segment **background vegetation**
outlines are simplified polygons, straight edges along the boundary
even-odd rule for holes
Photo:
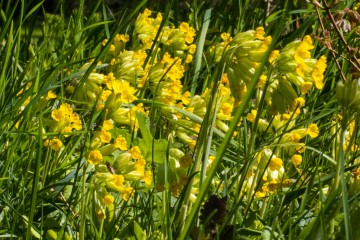
[[[359,239],[360,234],[356,219],[359,214],[359,108],[360,104],[359,81],[359,14],[360,4],[355,1],[174,1],[34,1],[1,1],[0,40],[0,237],[8,239],[296,239]]]

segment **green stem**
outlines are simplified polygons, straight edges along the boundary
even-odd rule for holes
[[[86,177],[87,161],[85,161],[83,167],[82,185],[81,196],[81,217],[79,234],[79,238],[80,240],[84,240],[85,238],[85,232],[86,214],[87,205],[86,196]]]
[[[345,234],[345,239],[348,240],[352,239],[351,225],[350,222],[350,215],[348,202],[347,187],[347,180],[345,176],[345,172],[344,171],[346,154],[344,150],[345,136],[346,128],[348,121],[349,114],[348,116],[348,114],[345,110],[342,122],[339,151],[339,159],[338,164],[340,167],[340,177],[342,192],[343,213],[344,215],[345,230],[346,236]]]

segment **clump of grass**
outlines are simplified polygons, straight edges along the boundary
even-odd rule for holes
[[[359,18],[358,5],[351,2],[332,5],[326,2],[302,4],[293,2],[259,4],[247,1],[212,3],[189,2],[185,7],[172,3],[150,7],[150,2],[142,1],[134,8],[114,13],[102,2],[89,7],[81,0],[78,8],[65,15],[63,10],[65,1],[59,1],[53,14],[47,14],[41,3],[18,1],[16,6],[3,5],[0,54],[2,64],[0,84],[0,143],[1,169],[0,226],[3,237],[59,239],[205,239],[279,238],[283,239],[336,238],[343,235],[349,240],[359,235],[355,226],[358,208],[358,142],[359,64],[355,50]],[[230,11],[227,16],[217,10],[221,7]]]

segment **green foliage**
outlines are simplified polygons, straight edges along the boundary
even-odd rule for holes
[[[359,213],[360,170],[359,113],[359,42],[360,4],[354,1],[171,1],[164,4],[160,1],[124,1],[118,6],[110,1],[96,1],[90,4],[81,0],[70,9],[70,1],[19,1],[0,1],[0,238],[47,239],[358,239],[360,234],[356,224]]]

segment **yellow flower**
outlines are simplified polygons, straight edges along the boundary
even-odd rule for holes
[[[283,163],[282,159],[278,158],[279,157],[275,157],[271,159],[269,165],[268,164],[269,169],[273,171],[276,170],[280,170],[281,166],[282,168]]]
[[[121,135],[120,136],[119,134],[115,140],[114,144],[115,148],[117,148],[123,151],[126,151],[128,149],[127,146],[127,142],[125,138]]]
[[[103,123],[102,129],[106,130],[110,130],[114,128],[113,122],[110,118],[109,120],[105,120]]]
[[[105,83],[107,88],[111,90],[112,88],[113,90],[113,83],[115,80],[114,74],[111,72],[106,76],[104,77]]]
[[[226,43],[229,43],[232,39],[230,36],[230,34],[226,32],[225,32],[220,35],[220,36],[222,40]]]
[[[87,160],[92,164],[96,165],[98,164],[102,161],[103,157],[100,151],[98,150],[92,150],[89,154]]]
[[[108,39],[104,39],[102,42],[102,45],[105,46],[108,41]]]
[[[269,62],[272,63],[273,63],[280,54],[279,50],[273,50],[270,55],[269,58]]]
[[[106,194],[103,199],[103,200],[105,204],[105,205],[109,205],[113,204],[114,200],[113,196],[109,195],[111,194]]]
[[[324,85],[323,82],[324,77],[323,74],[325,70],[327,65],[326,64],[326,58],[325,56],[321,56],[317,62],[315,64],[313,69],[312,76],[314,80],[316,88],[321,89],[322,89]]]
[[[306,131],[306,135],[307,134],[312,138],[314,138],[318,136],[319,134],[319,130],[316,124],[310,124]]]
[[[186,57],[185,63],[186,62],[187,63],[191,63],[193,59],[193,56],[190,54],[189,53]]]
[[[291,133],[288,135],[285,134],[285,136],[288,136],[288,141],[293,142],[297,142],[301,139],[301,135],[297,133]],[[283,138],[286,139],[286,137]]]
[[[122,193],[122,197],[124,201],[128,201],[131,198],[135,191],[132,187],[126,187],[120,192]]]
[[[143,179],[146,185],[151,185],[152,183],[152,172],[150,171],[146,171],[144,175]]]
[[[115,45],[111,44],[109,51],[111,52],[115,52],[116,48],[115,49]]]
[[[82,123],[79,116],[75,114],[72,114],[70,118],[71,124],[71,128],[78,130],[81,130],[82,128]]]
[[[138,159],[135,164],[135,171],[137,171],[141,173],[142,174],[144,173],[146,162],[144,159]]]
[[[128,42],[129,40],[129,35],[125,34],[116,34],[115,38],[114,39],[115,41],[120,42],[120,41],[124,42]]]
[[[292,163],[296,166],[300,165],[302,161],[302,156],[298,154],[294,154],[291,158]]]
[[[257,113],[257,110],[251,110],[251,113],[248,113],[246,117],[248,121],[253,122],[255,121]]]
[[[229,84],[229,79],[227,73],[223,73],[225,74],[222,74],[221,83],[224,84]]]
[[[190,102],[191,101],[190,96],[191,95],[189,91],[187,91],[184,93],[183,94],[181,98],[181,101],[186,105],[188,105]]]
[[[192,44],[190,45],[188,50],[190,54],[194,54],[196,50],[196,44]]]
[[[311,88],[313,85],[313,83],[311,82],[303,82],[303,84],[302,82],[300,86],[301,92],[302,94],[306,94]]]
[[[129,153],[130,153],[132,158],[135,159],[141,159],[143,158],[141,154],[140,148],[137,146],[132,147],[128,152]]]
[[[67,126],[66,128],[65,126],[61,132],[64,133],[70,133],[72,131],[72,127],[71,126]],[[63,136],[67,137],[70,135],[65,135]]]
[[[266,82],[267,77],[265,75],[261,75],[259,78],[259,80],[257,84],[256,88],[260,88],[263,87]]]
[[[100,132],[100,136],[99,136],[102,143],[109,143],[111,140],[111,133],[106,131],[107,130],[103,130],[103,128]]]
[[[230,104],[226,102],[222,104],[220,108],[220,112],[225,115],[230,116],[231,116],[231,114],[233,109],[233,105]]]
[[[180,30],[186,34],[185,39],[186,43],[191,44],[193,42],[195,34],[195,29],[189,26],[189,24],[185,22],[182,22],[179,27]]]
[[[307,65],[303,62],[299,62],[295,70],[296,74],[302,77],[304,77],[305,73],[307,69]]]
[[[137,96],[136,98],[135,95],[134,95],[136,91],[134,87],[130,86],[129,82],[123,81],[122,81],[120,85],[121,89],[120,91],[121,95],[121,101],[125,103],[130,103],[136,100],[137,100]]]
[[[196,140],[190,140],[188,143],[188,145],[190,149],[190,150],[194,150],[197,142]]]
[[[54,120],[59,122],[60,121],[64,118],[65,114],[64,111],[63,111],[59,109],[56,109],[51,112],[51,116]]]
[[[62,148],[63,144],[59,139],[55,138],[51,140],[47,140],[44,142],[44,146],[49,147],[53,150],[55,151],[59,151]]]
[[[256,28],[254,35],[256,39],[263,40],[265,39],[265,32],[263,27],[260,27]]]
[[[46,94],[48,95],[44,98],[47,100],[53,99],[57,97],[57,95],[53,92],[51,90]]]
[[[119,175],[113,174],[113,180],[111,181],[117,189],[121,189],[122,188],[125,181],[125,180],[123,175]]]

